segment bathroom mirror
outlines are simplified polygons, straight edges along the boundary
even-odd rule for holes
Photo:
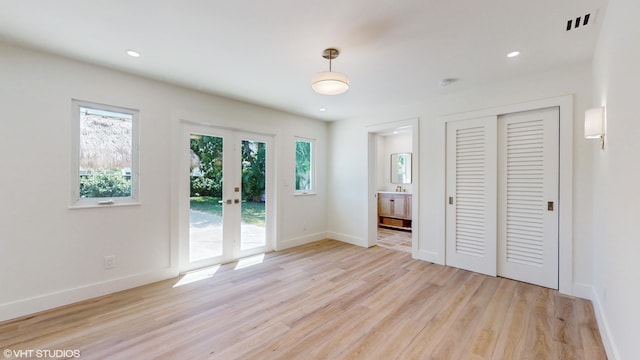
[[[412,164],[411,161],[411,153],[396,153],[391,155],[391,183],[396,184],[408,184],[412,182],[411,175]]]

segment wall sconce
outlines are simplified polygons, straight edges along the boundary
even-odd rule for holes
[[[584,137],[588,139],[595,139],[600,138],[600,143],[601,149],[604,149],[605,123],[605,106],[589,109],[585,112]]]

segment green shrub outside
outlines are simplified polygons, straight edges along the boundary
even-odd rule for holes
[[[191,196],[201,196],[222,197],[222,182],[208,177],[202,176],[190,176],[191,188]]]
[[[131,195],[131,179],[120,174],[93,174],[80,177],[80,198],[91,198],[96,197],[100,198],[105,197],[126,197]]]

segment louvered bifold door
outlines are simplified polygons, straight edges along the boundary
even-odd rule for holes
[[[446,231],[446,261],[448,265],[494,276],[496,275],[496,204],[497,144],[496,140],[497,128],[497,117],[492,117],[450,122],[447,123],[447,137],[446,164],[447,168]]]
[[[555,289],[558,289],[558,214],[559,108],[550,108],[500,116],[498,125],[499,137],[498,216],[498,275]]]

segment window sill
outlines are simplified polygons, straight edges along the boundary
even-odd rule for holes
[[[113,203],[103,204],[99,204],[98,201],[93,201],[89,202],[83,202],[71,204],[68,208],[71,210],[79,209],[100,208],[122,207],[131,206],[138,206],[142,203],[138,201],[132,201],[120,202],[114,201]]]
[[[296,192],[292,195],[297,196],[306,196],[317,195],[317,192],[309,191],[311,192]]]

